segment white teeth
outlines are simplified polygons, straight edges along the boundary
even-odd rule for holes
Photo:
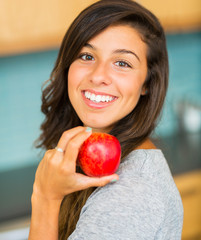
[[[101,97],[101,101],[104,102],[105,102],[106,98],[104,95]]]
[[[106,96],[106,102],[109,102],[110,97],[108,96]]]
[[[95,94],[91,94],[90,100],[95,101],[96,98]]]
[[[90,92],[85,92],[85,96],[88,98],[90,98],[91,94]]]
[[[99,102],[109,102],[113,100],[114,98],[114,97],[103,95],[96,95],[93,93],[91,93],[87,91],[85,91],[84,94],[86,98],[92,100],[90,101]]]
[[[100,102],[101,100],[101,96],[99,95],[97,95],[95,100],[96,102]]]

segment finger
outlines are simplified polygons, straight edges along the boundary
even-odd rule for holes
[[[75,170],[76,165],[75,165],[77,158],[79,150],[84,141],[90,136],[92,132],[90,131],[85,131],[85,130],[79,133],[75,136],[69,141],[65,150],[64,159],[63,159],[65,163],[68,163],[68,167],[70,167],[69,164],[72,163],[71,168],[72,166]]]
[[[76,135],[81,132],[84,131],[85,128],[81,126],[80,126],[73,128],[64,132],[63,133],[57,145],[57,147],[63,150],[65,150],[68,142]]]
[[[111,175],[98,178],[100,177],[89,177],[82,175],[81,179],[80,180],[80,185],[79,183],[80,190],[83,189],[85,189],[91,187],[101,187],[107,185],[109,183],[113,183],[119,180],[119,176],[117,174],[113,174]]]

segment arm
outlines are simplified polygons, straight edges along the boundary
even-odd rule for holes
[[[65,151],[62,153],[55,150],[55,149],[47,151],[44,157],[40,163],[36,172],[35,180],[33,188],[32,199],[32,214],[30,227],[29,240],[58,240],[58,217],[61,203],[65,195],[94,186],[103,186],[110,182],[113,178],[118,179],[118,175],[114,174],[110,176],[99,178],[94,178],[83,175],[76,172],[76,162],[79,149],[83,142],[89,137],[91,133],[84,130],[86,129],[82,127],[78,127],[65,132],[64,132],[57,146]]]
[[[60,207],[60,201],[53,201],[46,199],[44,199],[40,198],[33,194],[32,197],[32,212],[30,230],[29,236],[29,240],[42,239],[54,240],[58,239],[58,219]]]

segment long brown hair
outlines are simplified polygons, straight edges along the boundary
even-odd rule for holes
[[[167,89],[168,81],[168,60],[165,36],[164,32],[157,18],[149,11],[137,3],[131,0],[103,0],[95,3],[81,12],[71,25],[65,35],[53,70],[50,77],[45,86],[42,97],[42,105],[41,110],[45,115],[45,119],[41,127],[42,133],[39,138],[38,147],[43,147],[47,149],[55,147],[61,135],[64,131],[79,125],[83,125],[72,106],[69,100],[67,86],[67,81],[68,71],[71,64],[77,57],[82,47],[92,38],[109,26],[113,25],[124,24],[132,26],[140,34],[141,38],[147,45],[147,59],[148,71],[145,83],[147,94],[141,96],[137,105],[132,112],[116,123],[110,133],[119,139],[122,149],[122,159],[127,155],[148,137],[154,129],[163,105]],[[94,188],[90,188],[79,192],[73,193],[65,197],[62,203],[59,220],[59,235],[60,239],[67,239],[74,229],[78,220],[81,209],[89,196],[93,192]],[[80,172],[82,170],[76,169]]]

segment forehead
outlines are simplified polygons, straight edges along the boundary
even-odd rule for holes
[[[134,50],[138,52],[138,54],[146,55],[146,52],[147,48],[146,43],[143,42],[141,37],[137,30],[129,25],[113,25],[115,26],[110,26],[105,29],[100,33],[88,41],[88,42],[98,49],[111,50],[111,51],[119,48],[123,49]]]
[[[130,35],[134,35],[141,40],[141,38],[139,32],[135,28],[128,24],[116,24],[107,27],[98,34],[91,38],[91,40],[95,40],[104,36],[107,37],[108,35],[108,37],[114,34],[117,35],[122,35],[123,33],[123,36],[129,38]]]

